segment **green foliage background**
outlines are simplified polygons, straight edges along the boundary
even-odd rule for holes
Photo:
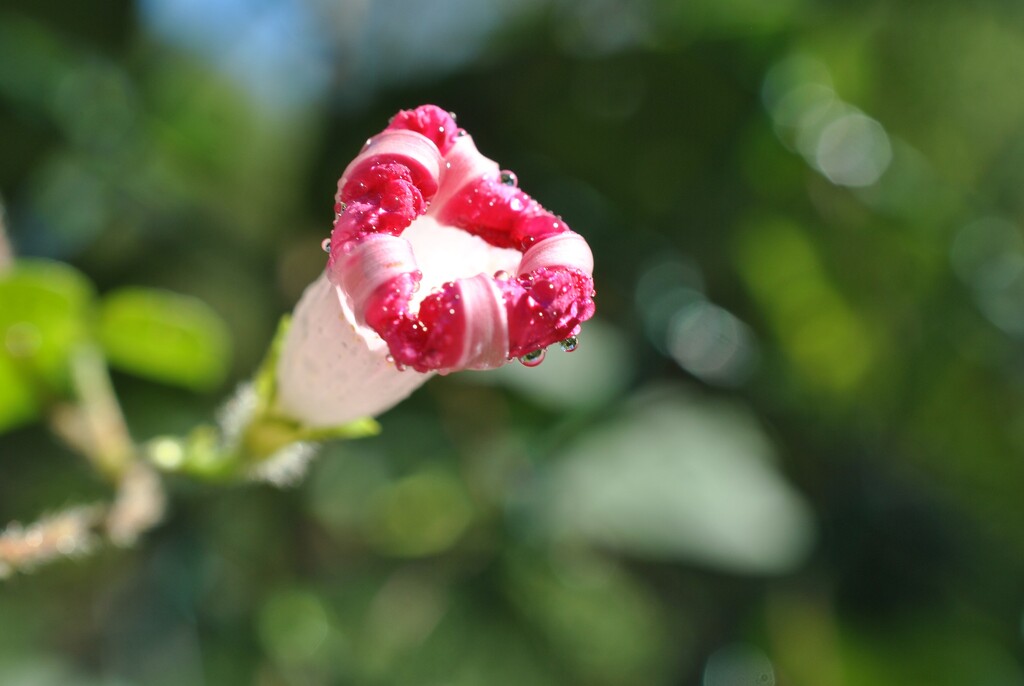
[[[381,419],[382,435],[327,446],[302,484],[286,491],[253,484],[211,486],[172,477],[170,516],[130,551],[107,549],[0,585],[0,684],[411,684],[774,684],[796,686],[1022,684],[1024,532],[1024,5],[1000,1],[654,0],[390,1],[268,0],[69,2],[5,0],[0,5],[0,184],[11,242],[71,308],[93,302],[86,318],[119,371],[113,379],[136,439],[183,432],[211,417],[223,399],[255,370],[280,318],[321,270],[336,178],[363,142],[397,110],[430,101],[455,111],[484,153],[517,172],[522,186],[591,241],[597,264],[598,315],[572,355],[551,351],[542,367],[437,378]],[[13,409],[0,420],[0,522],[23,520],[106,493],[102,481],[31,419],[41,398],[18,390],[19,322],[53,316],[53,308],[25,310],[27,281],[0,289],[0,404]],[[68,262],[94,282],[99,301],[75,273],[45,260]],[[64,374],[56,362],[43,375],[59,390]],[[55,346],[84,334],[71,327]]]

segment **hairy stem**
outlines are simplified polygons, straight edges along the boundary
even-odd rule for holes
[[[113,389],[105,362],[100,352],[94,346],[82,346],[72,354],[71,365],[72,381],[79,401],[74,404],[59,405],[52,413],[51,424],[54,431],[71,447],[85,455],[99,471],[112,480],[118,483],[135,459],[135,449],[119,404]]]

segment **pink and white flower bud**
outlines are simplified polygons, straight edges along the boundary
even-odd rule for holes
[[[325,273],[308,287],[297,305],[278,363],[278,404],[283,411],[311,426],[335,426],[366,416],[376,416],[400,402],[432,376],[433,372],[421,373],[411,369],[400,371],[389,358],[390,353],[383,339],[366,325],[357,324],[347,296],[341,288],[332,284]],[[500,271],[513,272],[521,256],[516,251],[491,247],[482,241],[457,230],[439,225],[431,217],[423,216],[402,234],[412,244],[423,279],[420,294],[425,294],[447,282],[475,275],[481,271],[490,274]]]
[[[431,105],[398,114],[387,129],[370,140],[340,178],[327,272],[308,288],[297,305],[277,366],[277,409],[309,426],[335,426],[383,412],[406,397],[433,374],[468,369],[491,369],[517,357],[536,359],[536,353],[555,341],[576,337],[581,323],[593,315],[593,259],[586,241],[515,186],[515,176],[481,154],[449,114]]]

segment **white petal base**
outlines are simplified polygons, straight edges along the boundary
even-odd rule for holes
[[[357,327],[340,291],[322,274],[304,293],[297,306],[279,358],[277,372],[277,403],[281,412],[313,427],[338,426],[360,418],[377,415],[395,405],[432,376],[411,370],[399,372],[386,358],[389,352],[383,340],[367,327]]]
[[[398,403],[433,375],[410,370],[400,372],[386,360],[389,352],[383,340],[369,327],[357,326],[349,298],[323,274],[305,291],[297,306],[278,361],[278,410],[313,427],[337,426],[360,418],[376,416]],[[402,235],[410,243],[423,278],[414,306],[435,287],[449,281],[503,270],[514,275],[522,255],[515,250],[495,248],[478,237],[437,223],[433,216],[418,217]]]

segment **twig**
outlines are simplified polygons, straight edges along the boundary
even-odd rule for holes
[[[70,360],[71,376],[78,401],[57,406],[50,413],[50,426],[69,446],[87,457],[94,466],[118,486],[112,503],[72,507],[43,517],[27,526],[13,521],[0,532],[0,580],[18,571],[25,572],[52,561],[86,554],[95,549],[103,538],[120,547],[130,546],[143,534],[161,521],[166,510],[166,498],[159,477],[151,467],[139,459],[111,382],[105,361],[99,350],[92,346],[82,346],[73,353]],[[6,233],[3,202],[0,198],[0,273],[12,267],[14,255]]]
[[[135,460],[135,449],[120,407],[113,389],[105,362],[100,352],[92,346],[81,346],[71,356],[71,376],[79,401],[73,405],[58,405],[51,414],[51,427],[69,446],[85,455],[101,472],[117,483]]]
[[[0,579],[7,578],[17,572],[30,572],[42,565],[62,559],[78,557],[91,553],[106,540],[119,547],[132,546],[140,536],[160,522],[164,516],[166,499],[159,478],[152,468],[137,461],[122,477],[112,505],[97,504],[75,507],[45,516],[27,526],[13,521],[0,534]]]
[[[29,571],[42,564],[61,558],[84,554],[94,547],[96,540],[93,530],[101,519],[103,507],[97,506],[81,506],[46,516],[34,523],[24,526],[17,522],[12,522],[0,534],[0,578],[4,578],[16,571]]]
[[[9,576],[16,571],[29,571],[45,563],[90,552],[104,539],[119,547],[131,546],[143,534],[161,521],[165,513],[166,499],[159,477],[152,468],[138,458],[119,404],[115,395],[104,359],[98,350],[90,346],[83,346],[74,352],[70,362],[72,379],[78,402],[58,405],[51,411],[50,427],[68,446],[84,455],[98,470],[116,484],[117,489],[112,503],[75,507],[47,516],[27,526],[12,522],[0,535],[0,579]]]
[[[140,536],[162,520],[166,510],[166,497],[158,475],[150,466],[137,460],[123,476],[117,495],[105,518],[105,528],[111,542],[120,547],[126,547],[134,544]]]

